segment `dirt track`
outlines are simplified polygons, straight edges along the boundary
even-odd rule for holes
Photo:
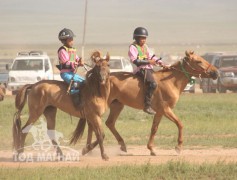
[[[0,151],[0,167],[36,167],[40,166],[53,167],[66,167],[70,166],[83,167],[94,167],[109,166],[131,164],[148,164],[146,163],[155,164],[160,164],[165,163],[169,161],[185,161],[193,163],[215,163],[219,161],[230,162],[237,162],[237,149],[224,149],[220,148],[204,149],[185,149],[178,155],[174,149],[168,150],[161,149],[157,149],[156,151],[158,155],[156,156],[150,156],[148,151],[145,146],[132,146],[128,147],[128,152],[127,154],[120,152],[119,147],[117,146],[109,146],[105,147],[105,149],[111,160],[107,161],[103,161],[100,156],[99,148],[97,148],[92,152],[85,156],[80,156],[80,161],[74,162],[60,162],[56,161],[52,162],[13,162],[12,157],[12,153],[9,151]]]

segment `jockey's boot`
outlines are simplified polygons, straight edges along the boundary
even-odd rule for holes
[[[157,113],[151,108],[151,101],[153,93],[157,86],[158,85],[154,82],[149,82],[148,85],[147,92],[146,90],[145,96],[145,100],[144,104],[145,104],[143,111],[147,113],[153,115]]]
[[[79,82],[73,82],[72,87],[70,91],[70,92],[74,106],[76,107],[80,106],[81,102],[81,94],[79,90],[80,84]]]
[[[79,82],[75,82],[75,80],[72,84],[70,91],[70,94],[75,94],[79,93],[80,82],[79,84]]]

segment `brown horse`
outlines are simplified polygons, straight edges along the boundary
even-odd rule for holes
[[[23,133],[22,130],[29,125],[34,123],[43,113],[47,121],[47,130],[55,130],[55,125],[57,108],[73,116],[83,118],[87,117],[88,122],[97,126],[94,129],[95,132],[101,147],[101,154],[103,159],[107,159],[107,156],[104,152],[102,141],[99,140],[104,138],[103,132],[101,126],[101,115],[105,112],[106,102],[102,97],[104,97],[104,93],[109,75],[109,67],[108,63],[109,59],[109,55],[107,54],[105,59],[101,57],[101,54],[97,51],[92,54],[91,58],[95,64],[94,68],[87,72],[86,79],[84,86],[81,88],[82,100],[85,104],[79,109],[74,107],[72,102],[72,98],[67,93],[68,84],[64,82],[60,81],[48,80],[41,81],[35,84],[31,85],[25,85],[18,93],[16,97],[15,104],[17,111],[14,118],[13,125],[13,134],[14,148],[17,154],[18,155],[24,151],[24,146],[25,140],[27,133]],[[27,96],[28,92],[28,100],[29,116],[28,120],[25,125],[21,129],[21,122],[20,115],[23,108],[26,102]],[[54,139],[51,139],[53,144],[57,150],[57,154],[61,156],[63,155],[61,150],[57,143]],[[78,125],[77,130],[84,129],[85,123],[84,123]],[[82,134],[78,134],[74,137],[80,138]]]
[[[0,87],[0,101],[3,101],[4,99],[5,92],[5,88]]]
[[[151,155],[156,155],[153,148],[154,146],[154,138],[161,120],[162,116],[166,117],[177,125],[178,129],[178,144],[175,149],[179,153],[181,149],[183,141],[183,125],[179,118],[176,116],[172,110],[175,106],[179,98],[185,87],[190,80],[191,76],[206,78],[211,78],[215,79],[218,77],[218,73],[217,69],[201,57],[191,52],[186,51],[186,55],[183,60],[175,63],[169,69],[165,69],[154,73],[154,76],[158,86],[154,93],[152,103],[152,107],[156,112],[151,129],[151,132],[147,147],[150,151]],[[138,109],[144,109],[144,92],[143,79],[136,76],[130,73],[115,73],[110,76],[109,80],[110,92],[105,98],[108,99],[108,103],[110,108],[110,113],[106,122],[106,124],[113,134],[121,146],[121,150],[127,151],[125,143],[123,139],[118,132],[115,127],[115,123],[125,104],[126,105]],[[91,144],[92,136],[92,125],[88,122],[89,128],[88,133],[87,144],[81,153],[85,154],[94,148],[98,144],[98,140],[92,143]],[[80,133],[75,130],[75,134]]]

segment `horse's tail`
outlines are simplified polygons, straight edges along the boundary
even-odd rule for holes
[[[26,102],[27,96],[27,90],[31,88],[33,86],[31,85],[26,85],[20,89],[17,94],[15,100],[15,106],[17,110],[18,111],[14,114],[13,121],[13,125],[12,129],[13,133],[13,146],[15,150],[18,150],[21,145],[20,146],[21,140],[21,132],[22,134],[21,125],[21,119],[20,117],[22,109],[23,109]]]
[[[26,103],[27,91],[29,89],[31,89],[32,85],[30,84],[26,84],[28,85],[23,86],[18,92],[15,99],[15,107],[17,108],[18,112],[21,112],[24,107],[25,103]]]
[[[74,144],[74,146],[81,137],[82,137],[85,127],[86,123],[86,119],[84,118],[80,118],[80,119],[74,132],[73,133],[72,138],[71,136],[70,144]]]

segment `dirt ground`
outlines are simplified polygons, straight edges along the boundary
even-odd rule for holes
[[[221,161],[223,161],[227,163],[232,162],[237,162],[237,148],[233,149],[214,148],[208,149],[204,149],[195,147],[189,149],[185,149],[178,155],[174,149],[156,149],[157,156],[150,156],[148,151],[145,146],[132,146],[128,147],[128,152],[126,153],[120,151],[118,146],[106,146],[105,149],[107,154],[110,158],[109,161],[103,161],[100,155],[100,151],[98,147],[91,152],[84,156],[80,156],[79,161],[67,161],[63,162],[61,161],[39,162],[14,162],[12,156],[12,152],[8,151],[0,151],[0,167],[10,167],[14,168],[23,167],[59,167],[100,167],[107,166],[130,165],[138,165],[150,163],[151,164],[159,164],[166,163],[169,161],[182,161],[199,164],[202,163],[215,163]]]

